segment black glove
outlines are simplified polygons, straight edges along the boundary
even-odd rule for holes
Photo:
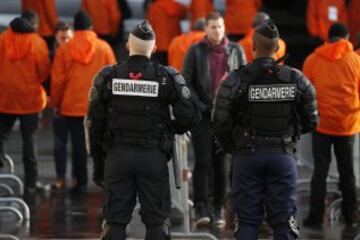
[[[93,178],[93,181],[98,187],[103,188],[104,183],[103,180],[104,179],[99,179]]]

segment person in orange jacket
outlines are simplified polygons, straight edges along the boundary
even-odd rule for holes
[[[119,29],[121,18],[121,14],[118,5],[117,0],[96,0],[98,1],[90,0],[82,0],[81,5],[81,9],[86,11],[92,19],[94,31],[98,34],[99,37],[107,41],[108,43],[113,44],[113,40]]]
[[[322,41],[326,41],[329,27],[334,23],[338,22],[347,23],[347,14],[345,0],[308,0],[306,21],[309,34],[313,37],[322,39]]]
[[[304,221],[304,226],[321,226],[325,207],[324,202],[326,194],[326,181],[331,160],[331,148],[334,147],[338,170],[340,177],[339,187],[342,192],[342,200],[341,210],[346,224],[351,226],[354,220],[353,216],[356,202],[355,179],[353,165],[353,153],[355,137],[360,129],[360,98],[359,94],[360,86],[360,57],[353,51],[353,47],[349,40],[349,33],[347,28],[344,24],[336,23],[330,27],[328,36],[329,41],[316,49],[314,53],[307,57],[304,63],[303,71],[315,87],[317,94],[318,105],[320,121],[318,126],[312,137],[314,164],[314,169],[311,181],[310,211],[308,216]]]
[[[46,107],[46,94],[42,84],[48,77],[50,70],[49,52],[45,42],[35,31],[34,26],[26,19],[22,17],[18,17],[10,22],[10,26],[5,32],[0,35],[0,163],[4,157],[4,143],[9,137],[13,126],[16,120],[20,119],[20,128],[22,139],[22,148],[25,179],[25,191],[28,193],[34,193],[40,190],[44,190],[44,185],[38,181],[38,174],[37,159],[35,153],[35,144],[34,139],[39,121],[39,113]]]
[[[85,11],[79,11],[74,18],[74,36],[69,42],[62,45],[56,50],[51,77],[51,86],[50,105],[56,109],[57,114],[65,118],[66,124],[72,140],[72,173],[74,181],[72,192],[77,193],[82,193],[86,191],[87,181],[87,159],[85,147],[85,138],[83,128],[83,119],[86,114],[88,107],[88,93],[93,78],[100,69],[106,65],[115,63],[115,56],[110,46],[104,41],[99,39],[96,34],[92,29],[91,19]]]
[[[189,8],[190,14],[191,12],[190,26],[194,26],[196,21],[199,19],[204,18],[211,12],[215,11],[214,10],[213,0],[192,0]]]
[[[186,53],[190,46],[195,43],[203,39],[205,35],[204,29],[205,21],[205,20],[206,19],[202,18],[197,20],[193,26],[191,31],[183,34],[174,38],[171,43],[169,47],[168,54],[169,65],[176,68],[177,70],[182,71],[182,67],[185,56]]]
[[[44,38],[47,44],[50,50],[53,46],[55,40],[54,38],[55,26],[56,22],[57,24],[58,18],[55,1],[53,0],[22,0],[22,12],[29,10],[35,11],[38,14],[40,21],[38,33]]]
[[[250,30],[243,39],[238,42],[244,49],[248,63],[250,63],[253,61],[254,57],[253,40],[253,36],[255,31],[254,29],[258,26],[259,26],[267,20],[270,19],[269,15],[263,12],[259,12],[254,18],[253,23],[253,29]],[[274,55],[274,59],[276,60],[282,57],[286,54],[286,43],[280,38],[279,37],[278,44],[278,49],[275,53]]]
[[[146,17],[153,28],[156,34],[157,50],[152,56],[154,60],[164,65],[167,65],[167,54],[168,48],[173,38],[181,34],[181,30],[180,21],[186,16],[187,12],[187,8],[183,5],[173,0],[153,0],[149,7],[148,6]]]
[[[360,35],[360,0],[351,0],[348,10],[348,17],[349,25],[351,40],[353,44],[356,44],[357,35]]]
[[[231,41],[238,42],[242,38],[251,30],[252,26],[252,22],[254,18],[262,4],[261,0],[226,0],[225,23],[228,37]]]

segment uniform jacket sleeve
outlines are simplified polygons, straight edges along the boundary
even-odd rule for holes
[[[319,121],[318,110],[317,105],[316,92],[314,87],[311,83],[308,78],[307,78],[299,71],[295,70],[295,78],[298,89],[298,96],[297,109],[299,113],[301,128],[301,133],[304,134],[315,130]]]
[[[172,93],[170,96],[170,104],[173,109],[173,114],[175,118],[172,122],[174,128],[177,134],[182,134],[188,131],[195,125],[199,122],[200,118],[200,113],[193,99],[191,90],[188,87],[184,79],[178,71],[173,68],[169,67],[172,77],[173,83],[174,88]]]
[[[239,80],[237,74],[231,71],[224,81],[222,81],[215,97],[214,103],[214,107],[212,113],[212,129],[215,136],[218,142],[222,148],[226,151],[230,152],[233,147],[232,130],[234,126],[234,115],[233,100],[237,87],[237,83]]]
[[[93,159],[94,179],[103,179],[104,165],[104,160],[105,154],[103,146],[104,140],[104,135],[106,128],[106,101],[103,96],[105,89],[106,82],[107,78],[111,75],[112,70],[112,66],[106,66],[96,75],[94,79],[91,87],[89,93],[89,105],[88,112],[84,120],[85,133],[88,135],[88,139],[87,146],[91,149],[87,149],[90,153]]]

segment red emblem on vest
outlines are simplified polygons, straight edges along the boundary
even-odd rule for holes
[[[142,77],[142,73],[140,72],[136,74],[135,74],[132,72],[129,73],[129,78],[133,80],[138,80]]]

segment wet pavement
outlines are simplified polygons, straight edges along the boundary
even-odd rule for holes
[[[67,189],[60,191],[21,196],[30,207],[30,221],[24,221],[19,223],[14,215],[8,212],[0,212],[0,239],[2,234],[12,234],[16,236],[20,239],[98,239],[102,221],[101,214],[102,194],[101,190],[92,183],[89,182],[88,193],[83,195],[74,195]],[[347,228],[339,221],[330,221],[326,215],[325,223],[321,229],[310,229],[301,227],[301,239],[327,239],[331,240],[344,239],[354,239],[356,235],[360,233],[360,227]],[[50,183],[54,175],[54,169],[52,153],[52,132],[50,128],[43,128],[39,130],[38,139],[38,150],[40,173],[41,180],[46,183]],[[13,159],[15,163],[15,173],[22,178],[23,172],[21,161],[21,143],[19,131],[15,130],[7,144],[7,151]],[[144,229],[136,210],[132,221],[127,230],[129,239],[143,239],[144,233]],[[228,223],[225,228],[218,228],[214,227],[202,229],[194,229],[198,232],[210,232],[215,235],[218,239],[233,239],[231,224]],[[303,217],[308,211],[309,192],[305,190],[300,192],[298,196],[299,206],[299,212],[298,217],[300,224]],[[260,231],[260,238],[265,239],[271,239],[271,231],[265,224]],[[311,171],[304,166],[299,168],[299,175],[301,179],[309,179]],[[335,193],[329,193],[327,199],[327,205],[340,196]],[[178,232],[184,231],[184,224],[173,224],[173,231]],[[71,180],[68,176],[67,184],[71,187]],[[90,158],[88,166],[91,174],[91,160]],[[336,192],[336,184],[330,187]],[[190,161],[192,161],[192,154],[190,154]],[[306,188],[308,184],[302,184]]]

